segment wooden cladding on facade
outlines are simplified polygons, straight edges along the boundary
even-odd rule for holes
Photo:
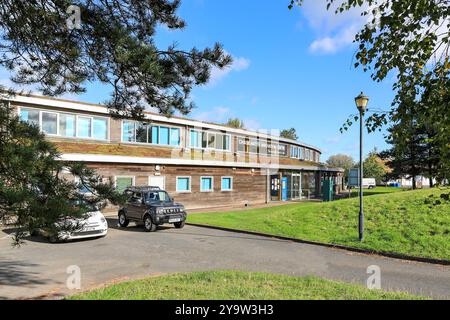
[[[92,163],[88,165],[97,171],[97,173],[114,181],[115,177],[133,177],[136,186],[149,184],[149,177],[164,177],[165,185],[165,190],[171,194],[175,199],[175,201],[183,203],[188,208],[192,208],[211,207],[223,205],[233,205],[256,204],[265,203],[267,200],[267,178],[265,170],[251,169],[187,166],[160,165],[157,171],[155,165],[138,165],[106,163]],[[177,193],[176,188],[177,177],[190,177],[191,181],[191,188],[190,192]],[[205,176],[209,177],[213,177],[213,188],[212,192],[200,192],[200,179]],[[221,177],[233,177],[233,185],[231,191],[221,191]]]

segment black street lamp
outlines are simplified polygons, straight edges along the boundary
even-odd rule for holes
[[[359,201],[360,205],[359,218],[359,240],[361,241],[363,240],[364,226],[363,202],[363,192],[362,188],[363,174],[363,117],[366,110],[367,105],[369,98],[361,92],[356,98],[355,96],[355,102],[360,114],[360,153],[359,182]]]

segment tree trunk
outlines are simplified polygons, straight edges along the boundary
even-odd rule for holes
[[[412,187],[414,191],[416,188],[416,177],[414,174],[412,177]]]

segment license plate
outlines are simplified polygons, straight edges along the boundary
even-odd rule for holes
[[[172,218],[174,219],[169,219],[169,223],[178,222],[182,221],[181,220],[181,218]]]

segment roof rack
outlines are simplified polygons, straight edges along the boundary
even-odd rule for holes
[[[138,192],[147,191],[152,191],[161,190],[160,187],[156,186],[129,186],[131,187],[127,187],[126,190],[135,191],[140,191]]]

